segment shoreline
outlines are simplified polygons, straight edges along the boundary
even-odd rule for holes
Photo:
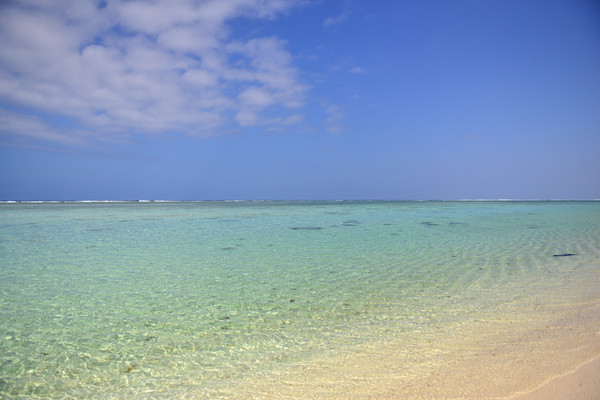
[[[353,399],[506,400],[600,400],[600,331],[600,298],[593,295],[575,302],[558,304],[547,304],[546,309],[538,311],[545,317],[535,320],[525,318],[534,313],[535,306],[519,319],[507,314],[502,322],[490,319],[477,326],[467,326],[433,346],[439,352],[418,362],[410,362],[421,356],[418,348],[408,351],[400,346],[374,346],[347,358],[322,360],[318,365],[280,375],[269,383],[241,387],[240,398]]]
[[[465,357],[462,361],[450,360],[442,365],[421,385],[405,398],[450,399],[529,400],[600,400],[600,382],[597,378],[600,374],[600,299],[595,297],[578,303],[566,306],[550,319],[542,320],[539,326],[516,326],[514,331],[508,332],[506,340],[486,350],[479,349],[476,353]],[[398,398],[396,393],[389,398]]]
[[[562,400],[595,400],[600,399],[600,366],[600,355],[593,359],[585,362],[573,370],[561,375],[551,378],[531,391],[512,398],[509,400],[543,400],[547,399]]]

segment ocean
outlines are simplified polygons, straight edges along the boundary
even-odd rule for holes
[[[462,348],[449,344],[460,338],[473,352],[490,346],[488,342],[521,321],[543,320],[554,309],[600,294],[600,202],[518,201],[405,202],[397,201],[320,201],[276,202],[241,201],[237,202],[106,202],[0,203],[0,399],[23,399],[338,398],[354,388],[377,387],[401,376],[407,379],[442,363]]]

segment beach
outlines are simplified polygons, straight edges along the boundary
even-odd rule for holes
[[[599,391],[598,380],[600,347],[600,302],[596,300],[575,305],[557,312],[557,319],[537,327],[521,327],[509,334],[498,337],[498,346],[491,345],[487,351],[469,355],[462,359],[452,361],[444,371],[435,373],[426,385],[435,388],[429,394],[408,394],[408,398],[493,399],[530,400],[545,399],[599,399]]]
[[[487,321],[449,338],[447,342],[435,344],[439,355],[413,370],[383,378],[394,363],[404,363],[409,355],[392,348],[372,350],[338,365],[332,361],[322,369],[313,371],[302,377],[287,377],[280,380],[288,382],[287,386],[257,387],[255,392],[259,398],[390,399],[430,399],[548,400],[595,400],[600,398],[600,298],[581,299],[576,303],[562,306],[545,314],[544,318],[527,321],[521,320],[508,322],[511,327],[500,321]]]
[[[598,376],[600,376],[600,362],[597,358],[593,360],[585,363],[572,372],[568,372],[564,375],[553,378],[542,386],[529,393],[516,397],[516,400],[541,400],[550,398],[560,400],[576,399],[583,400],[592,400],[600,398],[600,385],[598,382]]]
[[[133,0],[0,0],[0,400],[600,400],[600,0],[592,1]]]

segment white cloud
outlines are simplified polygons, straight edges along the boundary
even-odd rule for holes
[[[209,30],[203,29],[199,27],[174,27],[163,32],[158,36],[157,43],[168,50],[182,52],[200,53],[206,50],[219,47],[219,39],[214,33]]]
[[[251,126],[256,125],[258,124],[260,119],[258,115],[256,113],[249,111],[240,111],[235,117],[235,118],[239,123],[242,126]]]
[[[270,93],[269,93],[264,89],[256,87],[250,87],[245,90],[238,96],[243,106],[254,108],[261,109],[268,106],[273,103],[274,100]]]
[[[192,85],[199,87],[215,87],[218,83],[218,77],[216,73],[207,71],[205,70],[197,69],[195,70],[188,70],[184,73],[183,77],[185,81]]]
[[[287,111],[303,106],[307,87],[300,82],[285,41],[273,36],[241,41],[231,37],[226,23],[233,18],[273,18],[299,4],[301,0],[168,0],[140,1],[108,0],[104,3],[97,0],[67,0],[45,1],[22,0],[0,2],[0,109],[6,122],[1,133],[66,143],[76,130],[60,133],[37,115],[53,115],[69,119],[78,126],[77,132],[93,132],[98,139],[110,140],[133,133],[141,134],[179,131],[194,135],[212,135],[236,125],[286,125],[302,121]],[[87,137],[79,133],[76,143]],[[6,111],[7,107],[25,112]]]
[[[362,74],[366,73],[366,70],[364,68],[360,67],[355,67],[351,69],[351,72],[355,74]]]

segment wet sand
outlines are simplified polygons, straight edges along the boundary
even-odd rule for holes
[[[515,397],[514,400],[545,400],[549,399],[560,400],[596,400],[600,399],[600,357],[599,357],[580,366],[576,369],[561,376],[555,377],[529,393]]]
[[[557,304],[549,308],[540,304],[540,318],[532,321],[533,313],[520,319],[510,313],[502,319],[483,321],[475,326],[470,326],[443,341],[433,343],[427,357],[419,360],[420,352],[407,352],[401,348],[377,346],[343,360],[332,358],[316,368],[310,366],[294,375],[284,374],[268,384],[252,388],[247,398],[318,399],[403,399],[456,400],[460,399],[519,400],[600,400],[600,299],[590,298],[567,304]]]
[[[436,399],[561,400],[600,400],[600,302],[595,299],[562,307],[556,314],[557,318],[537,327],[517,327],[513,333],[509,332],[504,340],[498,337],[499,343],[483,350],[479,348],[475,353],[463,352],[450,352],[453,359],[441,364],[428,376],[417,382],[411,391],[398,386],[387,393],[387,398]],[[483,337],[482,342],[490,339]]]

